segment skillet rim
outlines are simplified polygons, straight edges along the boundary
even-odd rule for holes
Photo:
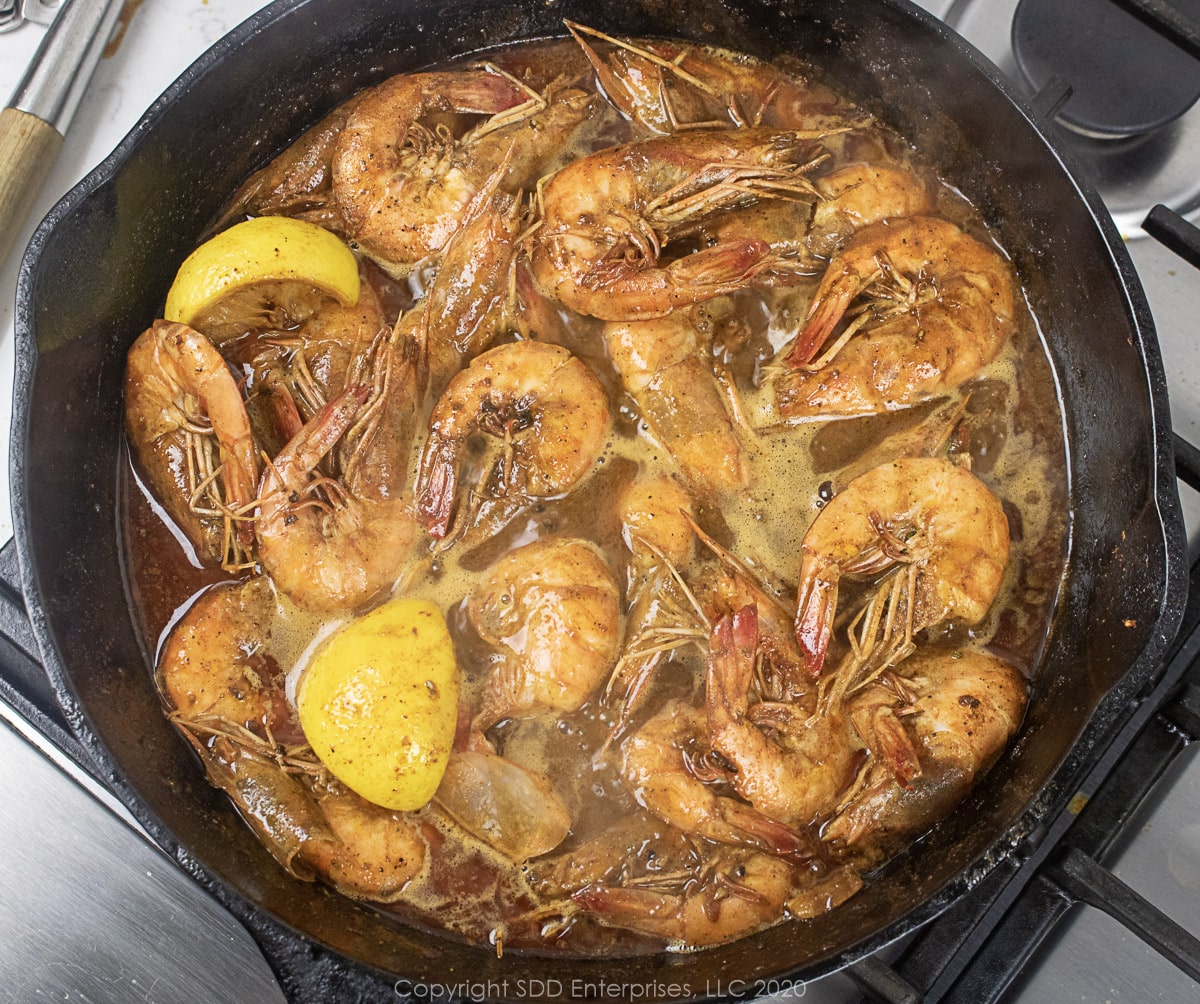
[[[874,934],[802,969],[805,980],[825,975],[871,953],[935,917],[996,868],[1066,799],[1063,792],[1077,784],[1102,752],[1134,694],[1125,691],[1144,685],[1145,671],[1155,663],[1161,664],[1182,617],[1186,589],[1185,540],[1175,481],[1165,377],[1149,306],[1127,251],[1101,200],[1067,153],[1059,149],[1034,108],[989,60],[940,20],[906,0],[876,0],[882,5],[906,15],[993,87],[1018,113],[1061,170],[1099,232],[1117,276],[1120,296],[1128,308],[1147,382],[1151,439],[1155,450],[1151,490],[1163,539],[1165,588],[1150,641],[1113,686],[1097,701],[1079,734],[1030,802],[988,848],[926,900]],[[303,8],[309,0],[277,0],[228,32],[186,69],[151,105],[114,151],[56,204],[37,229],[20,263],[15,316],[16,357],[11,464],[14,525],[23,588],[32,627],[47,671],[69,723],[115,793],[164,850],[249,928],[278,973],[290,938],[325,951],[386,979],[384,970],[343,954],[284,922],[200,863],[145,803],[96,732],[59,655],[41,595],[38,573],[32,559],[25,465],[29,443],[34,379],[38,360],[33,311],[41,255],[53,232],[82,206],[96,190],[113,178],[142,140],[192,86],[269,25]]]

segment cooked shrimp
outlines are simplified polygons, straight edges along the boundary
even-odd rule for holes
[[[1014,667],[994,656],[970,650],[917,653],[904,662],[900,672],[902,685],[912,693],[902,723],[910,734],[918,756],[918,773],[905,785],[887,763],[875,758],[869,760],[853,793],[823,830],[822,839],[854,846],[884,846],[922,832],[943,816],[966,795],[975,778],[989,769],[1019,727],[1027,697],[1026,681]]]
[[[636,479],[622,492],[617,508],[621,516],[624,539],[632,554],[626,576],[629,612],[621,653],[606,684],[603,701],[614,715],[608,738],[598,751],[594,762],[604,761],[610,745],[623,732],[649,692],[658,666],[672,653],[688,645],[705,641],[706,627],[697,623],[698,610],[691,604],[678,570],[688,562],[693,542],[691,497],[673,480],[663,474]]]
[[[663,253],[670,241],[695,233],[698,225],[718,213],[752,206],[760,199],[793,198],[812,192],[806,174],[823,158],[819,150],[793,132],[748,129],[729,132],[703,132],[611,148],[573,162],[553,176],[541,189],[542,224],[532,235],[531,261],[534,275],[543,292],[576,311],[610,321],[662,317],[674,309],[740,289],[779,270],[786,272],[793,267],[789,257],[773,252],[766,240],[739,235],[667,262]]]
[[[749,701],[759,649],[758,613],[755,606],[748,606],[719,620],[713,628],[707,679],[707,717],[711,747],[733,766],[729,781],[737,792],[759,811],[776,821],[803,827],[818,821],[831,811],[854,776],[855,749],[844,723],[838,716],[812,715],[812,702],[760,702],[752,706]]]
[[[713,372],[711,357],[687,311],[681,309],[659,319],[605,324],[604,335],[609,357],[652,432],[676,461],[690,482],[701,488],[722,490],[743,489],[749,484],[749,472],[738,435]]]
[[[677,566],[685,565],[692,550],[694,535],[692,527],[694,508],[690,495],[671,478],[665,475],[651,475],[635,479],[623,490],[617,504],[621,520],[623,538],[638,565],[656,565],[665,560]]]
[[[402,274],[418,261],[441,250],[459,225],[461,216],[492,167],[468,163],[467,152],[445,129],[427,121],[442,112],[487,116],[494,126],[543,104],[509,76],[481,68],[454,72],[405,74],[389,78],[362,96],[345,123],[334,150],[332,165],[333,191],[347,231],[363,250],[394,274]]]
[[[787,419],[800,419],[867,414],[905,407],[960,386],[994,358],[1007,340],[1013,322],[1015,279],[1011,267],[999,253],[949,223],[930,216],[881,223],[864,228],[833,258],[812,301],[807,320],[784,364],[792,369],[778,380],[778,408]],[[823,348],[855,300],[866,295],[859,311],[828,347]]]
[[[427,296],[422,317],[423,340],[430,358],[430,384],[434,395],[440,395],[452,376],[491,343],[506,322],[514,277],[516,247],[523,217],[519,201],[495,189],[502,173],[498,170],[464,212],[462,225],[445,245],[441,264]]]
[[[372,805],[348,790],[322,781],[322,768],[306,749],[296,756],[222,735],[210,740],[203,729],[197,734],[186,732],[206,766],[209,783],[225,791],[269,851],[295,877],[308,880],[318,877],[348,897],[379,902],[393,902],[423,869],[428,846],[418,823],[407,815]]]
[[[245,567],[254,531],[247,518],[254,499],[257,480],[256,449],[240,389],[225,360],[208,338],[184,324],[158,320],[135,341],[127,357],[125,387],[125,417],[129,441],[152,491],[203,558],[221,562],[225,568]]]
[[[829,256],[854,233],[869,225],[888,219],[909,218],[930,212],[935,206],[928,182],[913,171],[883,164],[853,163],[812,180],[819,197],[814,209],[806,240],[810,253]]]
[[[260,560],[278,587],[297,603],[312,610],[359,610],[390,589],[403,569],[418,528],[409,507],[401,495],[404,466],[393,454],[400,446],[376,435],[391,408],[403,409],[415,386],[411,360],[396,360],[399,350],[393,337],[378,343],[373,387],[355,383],[310,420],[270,464],[262,481],[257,525]],[[314,470],[344,437],[353,443],[338,464],[338,477],[313,477]]]
[[[307,319],[263,318],[263,331],[247,339],[240,339],[224,346],[236,361],[248,358],[251,374],[247,407],[259,445],[273,456],[299,431],[300,427],[345,389],[350,371],[367,364],[367,357],[377,351],[376,337],[387,328],[378,294],[365,277],[358,300],[353,306],[343,306],[329,300]]]
[[[618,38],[567,20],[567,28],[583,50],[606,97],[623,116],[658,134],[672,135],[688,129],[755,127],[763,124],[777,128],[822,131],[848,128],[851,120],[839,113],[837,100],[830,92],[745,56],[733,57],[678,42],[658,40],[639,42]],[[606,60],[582,36],[590,36],[613,45]]]
[[[200,593],[173,627],[158,655],[157,668],[161,689],[181,718],[210,717],[220,719],[264,737],[275,735],[296,737],[298,727],[284,693],[283,674],[270,649],[274,599],[269,579],[257,576],[238,582],[217,584]]]
[[[841,576],[870,577],[894,570],[879,586],[862,616],[854,669],[843,673],[839,691],[845,692],[860,669],[872,673],[897,662],[911,652],[915,633],[952,618],[974,625],[985,617],[1000,587],[1008,561],[1009,527],[1001,501],[978,477],[942,458],[909,458],[882,465],[858,477],[823,508],[803,540],[796,631],[810,674],[820,675],[831,637]]]
[[[399,896],[410,881],[421,873],[427,852],[427,845],[418,822],[408,814],[375,805],[337,784],[330,784],[313,793],[319,809],[335,838],[333,842],[317,842],[301,849],[301,858],[314,868],[321,877],[341,893],[352,898],[389,903]]]
[[[281,153],[244,183],[231,199],[214,229],[221,230],[248,216],[277,215],[299,218],[339,232],[343,224],[332,194],[332,159],[336,145],[347,120],[360,98],[355,96],[332,111],[294,141]]]
[[[171,630],[159,653],[157,671],[164,693],[174,708],[171,718],[204,761],[209,782],[224,791],[277,860],[295,876],[310,879],[316,874],[346,895],[390,902],[423,866],[426,843],[410,818],[372,805],[331,781],[307,745],[286,694],[284,675],[273,654],[271,625],[275,602],[269,580],[258,576],[239,582],[218,584],[203,591]]]
[[[781,920],[785,915],[785,905],[793,888],[794,868],[774,855],[742,849],[718,848],[710,857],[698,878],[689,872],[685,877],[648,875],[643,883],[619,885],[592,883],[573,895],[573,900],[606,925],[630,929],[660,937],[680,948],[699,948],[730,942]]]
[[[605,678],[615,661],[620,638],[620,590],[599,549],[586,540],[555,538],[539,540],[509,553],[487,570],[467,596],[467,615],[481,638],[500,652],[490,671],[488,689],[476,722],[482,731],[504,718],[545,711],[566,712],[577,710]]]
[[[605,448],[611,415],[603,388],[584,363],[559,346],[525,341],[499,346],[481,355],[454,377],[432,411],[429,436],[421,459],[416,491],[419,517],[434,538],[446,537],[458,507],[459,468],[465,461],[467,439],[476,434],[490,435],[503,451],[498,461],[483,476],[477,488],[499,498],[533,499],[562,495],[571,490],[594,466]]]
[[[672,700],[623,742],[622,778],[637,803],[659,818],[685,832],[714,841],[750,847],[803,861],[812,855],[813,841],[804,833],[770,817],[739,800],[719,794],[709,781],[727,779],[722,766],[710,764],[706,722],[701,712],[682,700]]]

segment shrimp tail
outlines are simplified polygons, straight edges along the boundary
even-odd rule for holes
[[[593,882],[573,894],[571,898],[578,906],[595,915],[610,926],[630,928],[668,938],[677,936],[682,903],[680,896],[648,889],[620,887]]]
[[[778,857],[799,863],[807,862],[817,856],[818,849],[814,840],[804,832],[774,819],[748,805],[724,798],[721,802],[722,821],[732,832],[724,836],[724,842],[738,843],[765,851]]]
[[[814,567],[815,560],[807,557],[802,566],[800,579],[801,584],[795,624],[796,640],[804,656],[806,668],[813,680],[820,676],[832,634],[833,616],[836,607],[838,590],[836,565],[823,570]]]
[[[711,637],[707,692],[710,716],[719,710],[737,719],[746,714],[746,697],[753,677],[759,642],[758,613],[756,604],[748,604],[734,614],[722,617],[713,628]]]
[[[357,414],[370,393],[370,388],[363,384],[349,388],[325,406],[294,435],[275,460],[274,465],[276,470],[300,470],[306,473],[312,471],[329,452],[345,432],[351,427]],[[269,467],[263,478],[263,493],[267,484],[274,482],[274,473]]]
[[[914,781],[922,776],[922,769],[917,752],[908,733],[892,708],[878,707],[869,712],[852,715],[854,726],[868,747],[888,768],[898,784],[905,789],[912,789]]]
[[[791,369],[797,369],[810,362],[844,316],[851,302],[860,291],[861,284],[856,276],[851,273],[845,273],[830,281],[823,282],[812,300],[806,320],[792,348],[784,359],[784,364]]]
[[[417,498],[416,506],[418,517],[432,538],[443,539],[448,532],[454,510],[458,484],[455,462],[457,458],[457,452],[451,443],[431,443],[431,448],[423,459],[419,483],[423,486]]]

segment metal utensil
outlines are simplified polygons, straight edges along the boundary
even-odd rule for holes
[[[47,26],[51,24],[62,4],[62,0],[10,0],[0,0],[0,32],[11,31],[26,22],[31,22]]]
[[[117,20],[122,4],[121,0],[67,0],[54,18],[7,107],[0,111],[0,262],[4,262],[62,146],[63,136]],[[56,4],[49,0],[20,0],[20,15],[35,20],[54,11]]]

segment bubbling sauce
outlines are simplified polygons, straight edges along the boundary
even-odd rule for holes
[[[1053,376],[1035,319],[1021,297],[1010,337],[998,355],[967,383],[934,400],[871,417],[788,423],[777,414],[770,362],[801,326],[819,276],[809,274],[769,288],[759,284],[692,307],[690,321],[710,342],[707,371],[719,372],[736,393],[745,423],[737,425],[747,475],[745,488],[724,489],[686,477],[626,389],[605,348],[599,321],[557,306],[554,327],[537,336],[562,345],[585,362],[604,388],[614,420],[598,460],[584,480],[562,497],[532,500],[443,549],[425,540],[417,570],[403,577],[403,594],[433,601],[447,615],[462,679],[461,705],[472,712],[483,698],[495,655],[471,627],[464,601],[480,574],[504,555],[534,540],[580,537],[597,544],[621,586],[624,615],[634,600],[631,556],[615,501],[637,477],[661,472],[688,489],[700,528],[761,575],[767,591],[794,610],[802,542],[811,522],[853,476],[886,461],[923,450],[947,428],[937,417],[960,404],[947,449],[1002,499],[1013,544],[1000,592],[981,623],[935,625],[918,638],[923,649],[988,648],[1029,674],[1038,661],[1064,571],[1066,539],[1064,444]],[[506,718],[488,734],[500,754],[551,778],[571,816],[570,836],[550,854],[517,864],[458,826],[435,802],[412,814],[430,850],[421,871],[386,910],[469,941],[584,955],[609,955],[694,947],[685,933],[639,933],[599,923],[571,897],[592,882],[648,888],[702,881],[713,843],[681,833],[640,806],[621,775],[621,743],[672,700],[704,707],[706,653],[695,643],[667,653],[655,672],[648,698],[604,756],[614,716],[599,687],[577,711]],[[124,469],[124,527],[131,591],[149,651],[155,651],[200,590],[234,576],[198,561],[130,464]],[[858,161],[886,163],[921,176],[936,193],[935,213],[994,246],[977,213],[904,142],[826,86],[804,82],[811,105],[854,126],[826,137],[829,159],[815,175]],[[319,643],[351,619],[351,614],[313,614],[280,593],[271,629],[273,654],[286,677],[288,699]],[[596,91],[591,69],[574,42],[518,45],[488,54],[492,61],[538,92],[557,79]],[[649,136],[601,98],[556,161],[565,164],[607,147]],[[409,309],[425,291],[430,270],[397,281],[364,257],[363,273],[382,303],[391,311]],[[259,212],[311,212],[311,204],[255,205],[252,186],[234,195],[219,225]],[[894,848],[882,846],[798,868],[820,878],[845,860],[864,873]],[[703,593],[703,578],[716,568],[712,555],[698,545],[678,572]],[[425,401],[411,446],[409,486],[416,478],[432,401]],[[749,72],[758,65],[733,53],[711,53],[710,57]],[[684,109],[695,95],[670,75],[666,85]],[[441,125],[462,132],[451,115]],[[763,123],[779,129],[768,109]]]

